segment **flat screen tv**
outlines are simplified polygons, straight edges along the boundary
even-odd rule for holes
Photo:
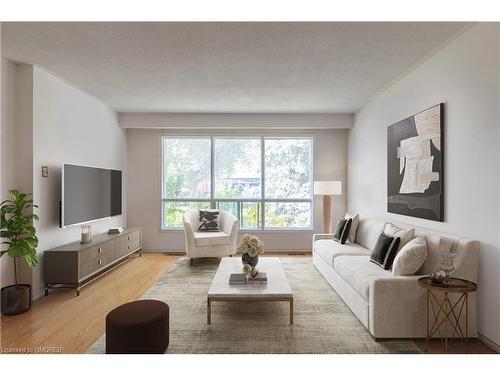
[[[122,171],[118,170],[107,169],[67,164],[63,164],[62,181],[61,218],[61,227],[72,226],[86,223],[122,214]]]

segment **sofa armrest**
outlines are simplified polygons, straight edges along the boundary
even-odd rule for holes
[[[333,241],[333,234],[314,234],[313,237],[313,242],[324,239],[332,239]]]
[[[417,280],[423,275],[416,275],[412,276],[400,276],[383,278],[374,280],[370,286],[369,301],[369,329],[372,335],[378,338],[401,337],[425,337],[426,333],[426,290],[418,285]]]
[[[452,276],[472,281],[477,283],[478,276],[480,245],[479,241],[466,239],[460,239],[457,245],[454,262],[455,270],[451,272]]]

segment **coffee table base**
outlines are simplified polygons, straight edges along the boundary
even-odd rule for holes
[[[228,298],[218,297],[213,297],[211,298],[207,298],[207,324],[211,324],[212,320],[211,305],[213,301],[235,301],[258,302],[289,302],[290,310],[290,325],[294,324],[294,307],[293,298],[250,298],[246,299],[238,298],[232,298],[226,297]]]

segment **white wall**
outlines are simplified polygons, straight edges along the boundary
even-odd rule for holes
[[[497,293],[500,288],[500,241],[499,232],[500,226],[499,101],[499,55],[498,26],[494,24],[479,24],[470,29],[375,98],[355,114],[355,124],[349,135],[348,202],[349,210],[431,229],[460,235],[481,241],[479,288],[478,298],[479,332],[496,343],[500,343],[500,300]],[[386,130],[387,126],[440,102],[445,102],[445,152],[444,156],[445,182],[445,219],[443,223],[386,213],[386,167]]]
[[[314,139],[314,179],[338,179],[346,182],[347,154],[347,129],[329,130],[298,130],[274,131],[255,130],[223,131],[199,131],[128,129],[128,169],[129,173],[128,186],[128,226],[138,226],[143,228],[143,245],[146,250],[161,250],[184,251],[184,235],[182,231],[160,232],[160,138],[162,134],[191,135],[229,135],[312,135]],[[311,250],[312,232],[296,233],[292,232],[280,233],[266,233],[262,232],[258,234],[265,242],[266,250]],[[314,225],[316,233],[321,231],[322,206],[320,197],[315,197],[314,206]],[[334,198],[334,218],[344,214],[346,206],[346,195]]]
[[[105,232],[110,226],[126,226],[127,166],[126,162],[127,146],[126,131],[119,127],[117,114],[95,98],[79,90],[53,75],[35,66],[33,76],[33,188],[34,200],[39,205],[38,212],[41,220],[36,224],[39,240],[38,252],[41,259],[40,266],[34,270],[33,283],[35,297],[43,294],[43,251],[68,242],[79,240],[81,227],[59,228],[59,204],[61,193],[61,170],[63,163],[71,163],[123,170],[124,189],[123,194],[123,215],[92,223],[93,233]],[[49,177],[45,178],[40,175],[42,166],[49,166]]]
[[[32,127],[33,69],[31,65],[21,64],[16,64],[2,57],[2,101],[1,130],[2,134],[1,143],[1,201],[9,198],[8,190],[15,189],[28,193],[32,192],[32,166],[33,157],[32,142],[33,138]],[[5,286],[15,282],[12,258],[5,255],[1,259],[1,285]],[[18,260],[18,282],[31,283],[32,279],[32,272],[23,260]]]

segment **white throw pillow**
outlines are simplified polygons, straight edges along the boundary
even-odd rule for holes
[[[427,247],[425,238],[421,237],[417,237],[408,242],[397,254],[392,265],[392,274],[395,276],[410,276],[415,274],[420,268],[425,261],[427,254]]]
[[[351,244],[355,242],[357,230],[359,222],[359,215],[357,214],[353,215],[349,213],[346,213],[344,217],[348,220],[348,219],[352,219],[352,220],[348,236],[348,240]]]
[[[415,238],[415,229],[413,228],[405,229],[407,228],[402,228],[391,223],[387,223],[385,226],[384,233],[391,236],[395,237],[399,237],[400,239],[399,249],[401,249],[410,241]]]

